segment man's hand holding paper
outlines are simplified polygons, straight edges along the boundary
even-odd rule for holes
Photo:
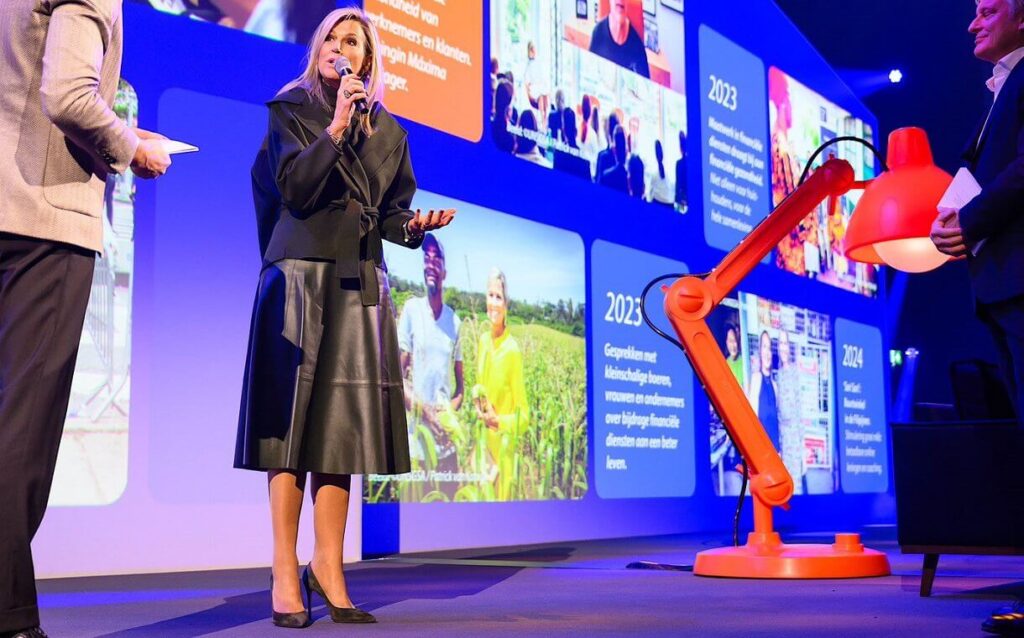
[[[937,205],[938,215],[931,228],[930,237],[933,243],[939,251],[958,259],[966,257],[969,250],[976,255],[984,243],[984,239],[968,249],[964,239],[959,219],[959,210],[980,193],[981,189],[974,177],[967,168],[960,168],[947,190]]]
[[[968,250],[963,237],[958,216],[958,210],[951,210],[944,212],[940,211],[931,228],[930,235],[931,240],[938,250],[943,253],[955,258],[962,258],[966,256]]]

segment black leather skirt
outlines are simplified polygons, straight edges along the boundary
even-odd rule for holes
[[[410,471],[407,429],[395,316],[385,273],[378,268],[379,305],[363,306],[358,279],[337,279],[333,262],[285,259],[267,266],[262,272],[254,306],[240,412],[234,465],[238,468],[257,470],[281,469],[336,474],[396,474]]]

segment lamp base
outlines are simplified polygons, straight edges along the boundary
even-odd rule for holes
[[[864,548],[857,533],[837,534],[835,544],[784,544],[776,532],[760,533],[749,533],[747,545],[737,547],[727,547],[704,551],[697,554],[693,570],[695,575],[734,578],[787,579],[824,579],[875,577],[890,575],[890,566],[886,555],[878,551]]]

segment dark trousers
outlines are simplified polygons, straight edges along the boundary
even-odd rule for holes
[[[30,543],[40,524],[46,508],[68,406],[71,384],[91,285],[95,253],[82,248],[0,232],[0,632],[20,630],[40,624]]]
[[[991,331],[996,347],[999,365],[1010,397],[1013,403],[1018,418],[1024,426],[1024,360],[1024,296],[992,304],[978,304],[978,315]]]

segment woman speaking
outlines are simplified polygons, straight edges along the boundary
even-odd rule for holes
[[[398,474],[410,470],[407,431],[395,319],[383,258],[382,239],[413,249],[419,246],[425,232],[447,226],[456,214],[452,209],[422,214],[408,210],[416,188],[405,131],[382,106],[383,82],[380,46],[376,31],[363,12],[351,7],[330,12],[313,35],[304,72],[269,102],[269,131],[252,171],[263,265],[253,312],[235,455],[235,467],[267,471],[274,546],[272,581],[273,623],[282,627],[308,626],[311,590],[325,599],[334,622],[375,622],[374,616],[355,607],[349,597],[341,565],[351,474]],[[298,524],[307,474],[311,475],[315,543],[312,558],[299,580],[296,548]]]

